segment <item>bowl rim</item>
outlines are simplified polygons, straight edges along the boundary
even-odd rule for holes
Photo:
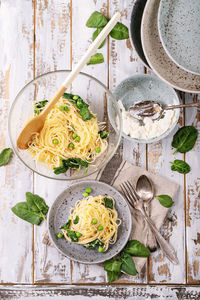
[[[180,116],[180,109],[176,109],[177,113],[175,117],[176,117],[174,122],[170,128],[161,135],[157,137],[149,139],[149,140],[133,138],[127,135],[123,132],[123,127],[122,130],[122,137],[130,141],[142,144],[149,144],[157,142],[167,137],[173,130],[177,124]],[[118,102],[119,99],[117,100],[115,95],[117,87],[128,80],[135,78],[146,77],[147,77],[159,80],[162,84],[164,84],[170,88],[173,92],[177,100],[177,104],[180,104],[180,100],[178,94],[174,88],[165,82],[160,79],[159,77],[154,74],[147,74],[139,73],[128,77],[121,81],[116,87],[113,93],[117,102]],[[121,109],[120,112],[121,114]]]
[[[65,191],[78,185],[83,182],[88,184],[88,186],[94,183],[101,184],[99,185],[105,186],[105,185],[112,189],[113,190],[122,197],[122,198],[126,204],[127,207],[129,212],[130,226],[127,231],[127,235],[125,240],[124,238],[123,244],[119,249],[117,252],[120,253],[125,246],[129,239],[132,231],[132,216],[130,207],[124,195],[121,193],[114,187],[104,182],[97,180],[93,180],[87,179],[89,180],[82,180],[78,182],[74,183],[65,189],[56,197],[51,206],[48,212],[47,219],[47,230],[51,241],[57,250],[66,257],[73,261],[74,261],[85,264],[96,264],[103,263],[105,260],[106,259],[98,260],[98,262],[94,261],[88,262],[89,261],[84,261],[72,258],[65,253],[65,252],[61,250],[53,240],[52,235],[50,229],[50,215],[54,204],[58,199]],[[115,254],[108,259],[110,259],[117,255]]]
[[[121,114],[114,95],[113,94],[101,81],[86,73],[82,72],[81,72],[76,76],[82,75],[93,80],[105,89],[107,93],[114,103],[115,103],[117,112],[119,117],[119,127],[118,131],[119,133],[118,140],[108,160],[101,165],[97,170],[95,170],[88,174],[83,174],[82,176],[78,176],[75,178],[59,178],[51,177],[47,175],[43,174],[38,171],[35,170],[26,163],[20,156],[14,143],[14,142],[11,137],[11,118],[18,98],[20,97],[27,87],[33,83],[40,78],[44,77],[50,74],[57,73],[66,73],[64,72],[70,73],[72,69],[61,69],[63,70],[59,70],[47,72],[40,75],[36,77],[30,81],[19,91],[15,97],[14,101],[12,103],[9,111],[8,122],[8,132],[10,141],[14,152],[23,164],[29,169],[39,175],[49,179],[64,181],[70,181],[79,180],[87,177],[97,172],[98,172],[106,166],[113,157],[120,143],[122,135],[122,119]]]

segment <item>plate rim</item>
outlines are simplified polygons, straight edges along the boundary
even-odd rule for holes
[[[146,21],[145,22],[147,13],[148,15],[149,7],[153,1],[155,2],[156,0],[148,0],[148,1],[145,7],[142,20],[141,27],[141,36],[143,49],[147,60],[154,73],[163,81],[172,87],[180,91],[186,92],[189,93],[199,94],[200,92],[200,88],[196,89],[198,88],[195,89],[195,85],[197,85],[198,84],[194,84],[194,86],[190,89],[183,87],[179,84],[175,84],[163,77],[163,74],[160,74],[160,73],[154,63],[153,64],[150,56],[149,58],[148,52],[145,46],[144,47],[145,41],[144,32],[144,28]],[[187,77],[187,73],[192,76],[199,76],[199,80],[200,78],[200,76],[198,75],[192,74],[185,71],[180,68],[180,71],[184,71],[186,73],[182,75]],[[178,68],[179,68],[172,60],[171,62]],[[158,39],[160,39],[159,37],[158,35]],[[162,44],[160,40],[161,46]]]
[[[96,264],[103,263],[105,260],[113,258],[115,256],[120,253],[125,246],[129,239],[132,231],[132,216],[131,212],[130,207],[125,197],[114,187],[102,181],[91,179],[92,180],[86,179],[88,180],[82,180],[78,182],[76,182],[72,184],[62,191],[55,199],[50,207],[47,217],[47,228],[49,237],[51,242],[54,246],[59,252],[60,253],[69,259],[73,261],[74,261],[85,264]],[[128,229],[127,237],[124,240],[123,246],[119,248],[118,253],[110,256],[110,258],[99,260],[97,261],[99,262],[93,261],[84,261],[77,259],[72,258],[62,251],[57,245],[54,241],[51,234],[50,227],[50,217],[52,210],[53,206],[61,195],[65,193],[65,191],[69,189],[69,188],[73,188],[83,182],[86,183],[90,184],[95,183],[101,184],[105,186],[105,185],[112,189],[113,191],[117,192],[125,202],[128,209],[130,222],[130,226]]]
[[[162,22],[162,17],[161,17],[163,5],[167,4],[165,3],[171,3],[169,2],[165,2],[165,0],[161,0],[160,3],[158,11],[157,24],[160,39],[163,47],[165,51],[171,60],[180,68],[187,72],[195,75],[199,75],[200,77],[200,70],[199,73],[186,67],[182,64],[181,64],[176,60],[177,56],[175,58],[169,50],[166,44],[166,39],[164,39],[165,34],[164,36],[163,32],[162,25],[164,22],[163,20]]]

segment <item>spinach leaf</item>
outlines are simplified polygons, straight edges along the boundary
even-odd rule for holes
[[[101,28],[97,28],[94,32],[92,37],[92,41],[94,41],[102,30],[103,28],[102,26]],[[104,39],[104,40],[100,45],[98,48],[99,49],[103,47],[106,41],[106,39]]]
[[[104,58],[102,54],[101,53],[97,53],[92,56],[91,57],[88,63],[87,64],[87,65],[94,64],[99,64],[104,62]]]
[[[107,278],[109,283],[110,283],[118,279],[121,273],[122,272],[117,272],[107,271]]]
[[[148,248],[146,247],[141,243],[137,240],[132,240],[130,241],[129,241],[123,250],[123,252],[132,256],[143,257],[148,257],[150,254],[150,252]]]
[[[58,175],[62,173],[66,173],[68,169],[67,167],[66,169],[66,167],[62,165],[62,166],[54,168],[54,174]]]
[[[129,37],[129,32],[127,26],[126,26],[123,24],[119,22],[118,22],[111,31],[110,34],[111,37],[117,40],[119,40],[128,39]]]
[[[99,133],[101,138],[104,139],[108,137],[108,132],[104,131],[100,131],[97,133]]]
[[[168,195],[160,195],[156,196],[156,197],[159,201],[161,205],[168,208],[172,206],[173,205],[173,201],[171,197]]]
[[[182,160],[174,160],[174,162],[169,162],[172,164],[171,169],[172,171],[176,171],[182,174],[186,174],[190,172],[191,168],[190,168],[189,164],[188,164]]]
[[[74,224],[78,224],[79,220],[79,216],[76,216],[76,217],[73,221]]]
[[[25,202],[19,202],[13,207],[11,209],[14,214],[20,218],[32,224],[39,225],[43,219],[40,213],[35,212],[30,210],[27,203]]]
[[[104,246],[104,243],[99,239],[95,239],[97,240],[90,242],[87,246],[83,246],[90,250],[94,250],[96,247],[96,246],[100,245],[98,246]]]
[[[54,168],[54,173],[57,175],[63,173],[65,173],[69,168],[73,169],[77,169],[82,166],[86,168],[88,167],[89,163],[86,161],[84,161],[78,158],[70,158],[66,160],[63,159],[62,161],[63,165],[59,167]]]
[[[87,27],[94,28],[104,27],[108,22],[107,18],[103,15],[100,13],[96,11],[94,12],[93,12],[87,21],[86,24]]]
[[[135,264],[132,258],[129,254],[125,254],[121,256],[122,265],[121,266],[121,271],[125,272],[125,273],[133,276],[137,275],[137,271],[135,265]]]
[[[75,232],[68,229],[67,228],[67,233],[70,238],[72,242],[78,242],[78,237],[77,237]]]
[[[113,209],[113,203],[112,199],[110,199],[106,197],[104,197],[105,206],[111,209]]]
[[[13,152],[11,148],[5,148],[5,150],[4,148],[0,154],[0,166],[2,166],[8,164],[8,163],[10,160],[11,156]]]
[[[63,96],[66,100],[67,99],[73,100],[73,98],[75,95],[68,93],[64,93]],[[79,96],[78,95],[78,97],[79,97]]]
[[[48,211],[49,207],[46,204],[44,200],[44,199],[39,196],[35,194],[33,194],[29,192],[27,192],[26,195],[27,204],[29,208],[29,210],[36,212],[41,213],[42,217],[45,219],[43,215],[46,215]]]
[[[67,223],[61,226],[60,229],[65,229],[66,230],[70,227],[71,221],[72,220],[68,220]]]
[[[43,109],[48,102],[48,100],[41,100],[43,101],[36,102],[34,106],[34,115],[38,115]]]
[[[191,126],[184,126],[177,131],[173,138],[172,145],[177,150],[173,153],[175,154],[177,152],[184,153],[190,151],[194,146],[198,136],[198,131],[195,127]]]
[[[117,272],[117,273],[121,271],[120,270],[122,262],[121,260],[118,260],[114,258],[113,259],[107,260],[104,262],[104,270],[108,271]]]

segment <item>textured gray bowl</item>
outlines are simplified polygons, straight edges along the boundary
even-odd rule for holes
[[[164,48],[169,57],[175,62],[178,66],[187,71],[195,74],[200,76],[200,0],[161,0],[158,15],[158,28],[161,41]]]
[[[164,105],[176,105],[180,104],[178,96],[174,89],[165,83],[156,76],[148,74],[137,74],[122,81],[116,88],[113,93],[117,101],[120,100],[125,108],[127,110],[137,102],[148,100],[155,100],[159,102]],[[127,139],[139,143],[151,143],[156,142],[168,136],[173,129],[177,123],[179,118],[179,110],[176,109],[177,113],[174,119],[174,122],[170,128],[166,132],[161,135],[151,139],[146,140],[144,139],[139,139],[128,136],[124,133],[122,133],[122,136]]]
[[[72,185],[67,189],[62,192],[57,198],[50,209],[48,216],[48,227],[49,235],[53,243],[58,250],[63,254],[72,260],[77,261],[83,263],[91,264],[100,263],[115,256],[123,249],[127,242],[129,238],[131,232],[132,226],[132,219],[130,210],[128,204],[124,198],[117,190],[110,186],[104,183],[93,180],[88,180],[76,183]],[[66,241],[65,239],[58,239],[57,236],[58,232],[60,232],[60,228],[63,224],[67,222],[68,217],[70,208],[75,206],[76,201],[83,198],[82,194],[88,186],[93,189],[91,195],[108,195],[112,196],[115,200],[115,205],[118,215],[122,222],[118,229],[118,235],[116,243],[114,245],[110,245],[108,250],[104,253],[99,253],[98,250],[89,250],[80,245]]]

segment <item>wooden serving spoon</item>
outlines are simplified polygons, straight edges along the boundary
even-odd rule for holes
[[[118,12],[114,14],[114,15],[90,46],[84,55],[79,62],[71,72],[62,85],[46,106],[44,110],[38,115],[32,118],[25,126],[22,130],[17,139],[17,144],[18,148],[23,149],[28,149],[28,143],[36,132],[40,132],[44,125],[45,119],[48,114],[57,102],[79,73],[94,53],[116,24],[120,18],[121,14]]]

